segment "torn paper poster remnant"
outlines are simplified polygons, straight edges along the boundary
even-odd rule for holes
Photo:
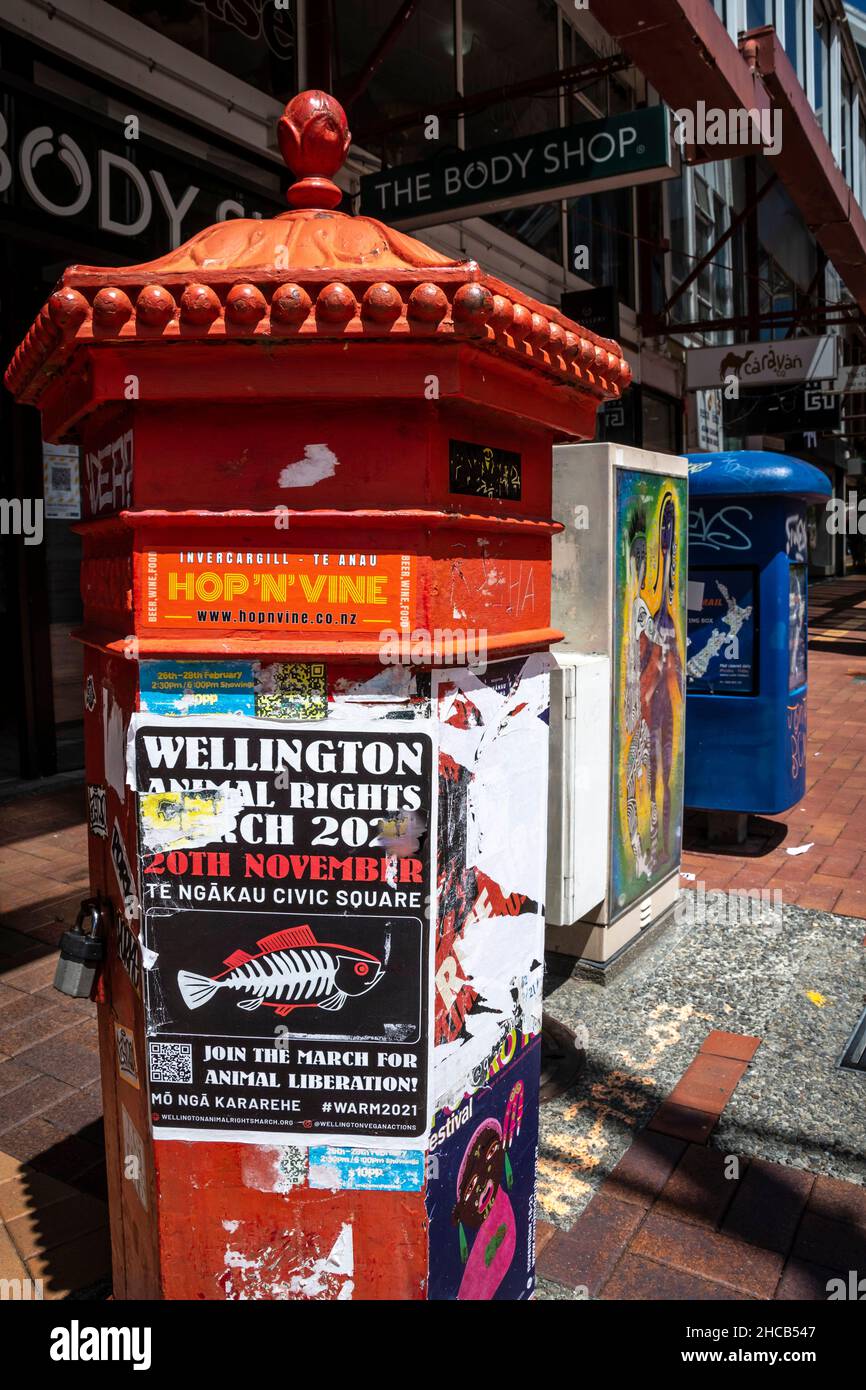
[[[167,851],[176,849],[201,847],[221,841],[234,840],[237,818],[244,805],[243,789],[224,786],[219,788],[190,791],[183,790],[146,793],[140,796],[140,822],[143,848],[150,851]]]
[[[289,1285],[292,1295],[313,1299],[322,1296],[330,1300],[344,1301],[352,1299],[353,1290],[354,1260],[352,1225],[344,1222],[336,1239],[327,1256],[310,1260],[305,1268],[290,1279]]]
[[[105,780],[115,791],[120,800],[124,799],[126,770],[125,758],[126,748],[122,707],[114,701],[111,691],[103,688],[103,728]]]
[[[281,488],[308,487],[334,475],[339,462],[333,451],[324,443],[305,445],[303,458],[286,465],[280,472],[278,481]]]

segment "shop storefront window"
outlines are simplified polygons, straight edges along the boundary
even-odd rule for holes
[[[686,193],[687,172],[683,171],[679,178],[668,181],[665,186],[667,199],[671,249],[671,277],[672,287],[676,288],[689,273],[690,263],[688,256],[689,232],[689,205]]]
[[[390,165],[428,159],[433,152],[456,147],[458,138],[457,117],[439,117],[438,139],[434,142],[425,137],[424,116],[457,97],[453,0],[426,0],[412,12],[395,42],[373,72],[363,91],[352,102],[349,114],[353,135]],[[336,59],[340,86],[348,90],[366,67],[378,43],[395,18],[394,0],[356,0],[334,6]],[[464,64],[475,40],[471,25],[464,21],[463,42]],[[381,131],[387,123],[415,116],[404,126]],[[497,81],[492,75],[488,86]]]
[[[762,252],[759,265],[760,287],[760,309],[762,314],[768,314],[789,311],[795,307],[795,285],[770,255]],[[779,327],[766,327],[761,329],[760,338],[765,341],[786,337],[787,326],[783,325]]]
[[[784,45],[786,53],[802,84],[804,75],[803,28],[804,14],[802,0],[785,0],[784,8],[785,24],[785,32]]]
[[[813,41],[814,47],[813,108],[826,137],[830,139],[830,113],[831,99],[829,74],[830,64],[830,45],[831,31],[830,24],[821,7],[816,4],[814,11],[814,30]]]
[[[63,520],[45,521],[46,570],[52,686],[52,701],[55,731],[57,770],[61,772],[83,765],[83,726],[82,703],[83,675],[83,649],[80,643],[70,639],[70,631],[82,623],[82,606],[80,592],[81,540]]]
[[[730,210],[725,192],[728,175],[724,165],[709,164],[694,172],[693,185],[695,224],[695,255],[699,260],[709,256],[707,264],[702,267],[696,280],[697,318],[710,324],[716,319],[729,317],[733,311],[733,284],[734,280],[733,249],[730,242],[717,251],[712,250],[729,224]],[[707,334],[707,342],[713,342],[718,336]]]
[[[558,70],[557,20],[558,8],[554,0],[463,0],[463,42],[464,92],[466,96],[554,73]],[[466,143],[469,147],[540,132],[560,126],[558,95],[555,86],[548,91],[529,96],[511,98],[466,116]]]
[[[585,267],[577,272],[592,285],[615,285],[620,302],[634,307],[632,191],[626,187],[570,200],[568,205],[569,255],[574,256],[576,248],[586,248]]]
[[[745,28],[749,30],[763,26],[772,22],[772,0],[746,0],[746,19]]]
[[[512,209],[496,214],[488,214],[485,220],[514,237],[541,255],[558,264],[563,262],[561,205],[559,201]]]
[[[570,89],[566,94],[565,124],[575,124],[597,117],[602,114],[612,114],[631,109],[634,103],[632,92],[614,75],[607,75],[592,81],[585,81]],[[568,24],[563,24],[563,66],[569,69],[599,62],[599,54],[574,27]]]
[[[0,199],[5,234],[0,249],[0,345],[5,363],[69,263],[116,264],[145,262],[224,216],[273,215],[284,210],[277,175],[249,160],[250,177],[236,172],[240,162],[235,152],[209,135],[196,139],[197,153],[187,152],[185,132],[173,141],[169,114],[159,121],[158,134],[143,126],[141,139],[126,141],[122,124],[95,108],[112,91],[82,72],[53,65],[45,51],[4,33],[2,47],[6,172]],[[81,623],[80,542],[74,531],[79,493],[72,460],[55,448],[47,461],[35,410],[15,404],[5,391],[0,394],[0,429],[4,442],[0,464],[1,495],[40,499],[45,503],[42,544],[4,544],[0,567],[0,641],[19,677],[0,694],[0,779],[33,778],[82,766],[82,648],[67,635]],[[37,134],[47,127],[53,141],[35,146]]]
[[[641,445],[645,449],[669,453],[678,453],[681,447],[682,406],[680,401],[644,388],[641,392]]]
[[[287,101],[297,88],[296,61],[296,8],[293,0],[277,7],[272,0],[233,0],[229,5],[223,0],[110,0],[113,6],[167,38],[280,101]]]
[[[841,167],[847,181],[851,183],[853,175],[852,119],[854,86],[851,78],[843,74],[841,101]]]

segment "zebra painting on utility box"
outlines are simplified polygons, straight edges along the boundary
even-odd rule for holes
[[[617,916],[671,874],[680,858],[683,752],[686,557],[685,553],[686,479],[616,469],[615,641],[614,645],[612,851],[611,907]]]

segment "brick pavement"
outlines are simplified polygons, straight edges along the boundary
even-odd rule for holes
[[[0,1222],[0,1277],[42,1278],[45,1297],[61,1297],[107,1278],[109,1267],[101,1098],[95,1006],[88,1000],[71,1000],[53,989],[57,942],[63,930],[74,921],[80,899],[88,892],[86,831],[81,785],[24,797],[0,806]]]
[[[693,1063],[568,1231],[540,1221],[538,1235],[540,1297],[574,1296],[605,1300],[778,1300],[827,1301],[831,1279],[850,1289],[850,1272],[866,1268],[866,1188],[760,1159],[740,1158],[706,1146],[706,1140],[761,1040],[715,1031],[708,1036]]]
[[[732,852],[694,848],[694,833],[687,817],[682,870],[705,884],[707,890],[780,890],[785,903],[866,919],[866,578],[859,576],[815,584],[810,591],[807,792],[800,805],[779,816],[751,817],[748,842]],[[786,850],[811,843],[812,849],[791,857]]]
[[[108,1277],[109,1266],[104,1202],[105,1186],[95,1009],[89,1002],[68,1000],[52,989],[57,943],[88,889],[83,789],[76,785],[0,804],[0,1220],[0,1278],[15,1268],[45,1278],[46,1296],[59,1297]],[[683,867],[713,888],[779,886],[786,901],[866,918],[866,580],[860,578],[814,586],[810,600],[809,788],[802,806],[784,816],[752,821],[751,854],[685,853]],[[672,1289],[683,1276],[705,1279],[711,1298],[719,1284],[699,1261],[732,1237],[721,1212],[712,1244],[679,1228],[690,1221],[669,1194],[649,1224],[634,1219],[636,1203],[608,1185],[586,1210],[603,1228],[619,1231],[631,1248],[617,1267],[623,1297],[639,1297],[648,1262],[669,1266]],[[821,1260],[828,1222],[839,1221],[826,1178],[811,1179],[797,1243],[786,1252],[782,1289],[806,1288]],[[672,1145],[681,1184],[709,1130],[699,1106],[684,1105],[681,1097],[669,1101],[685,1126],[676,1138],[647,1130],[636,1143],[644,1147]],[[674,1265],[670,1256],[671,1231],[688,1238],[695,1275]],[[792,1170],[782,1169],[765,1177],[781,1193],[788,1192]],[[784,849],[812,841],[809,853],[791,858]],[[541,1223],[539,1248],[556,1233]],[[703,1188],[713,1186],[712,1159],[701,1160],[709,1167]],[[714,1081],[731,1080],[731,1068],[722,1066]]]

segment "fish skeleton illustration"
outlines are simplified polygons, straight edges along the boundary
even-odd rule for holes
[[[274,1009],[278,1017],[284,1017],[297,1008],[320,1008],[332,1011],[340,1010],[349,998],[364,994],[374,987],[385,973],[380,958],[354,947],[328,942],[319,942],[307,923],[278,931],[257,941],[258,952],[253,954],[239,948],[223,962],[227,969],[212,977],[185,970],[178,971],[178,985],[185,1004],[191,1011],[203,1006],[221,989],[239,990],[246,996],[238,1001],[238,1008],[253,1011],[263,1005]]]

